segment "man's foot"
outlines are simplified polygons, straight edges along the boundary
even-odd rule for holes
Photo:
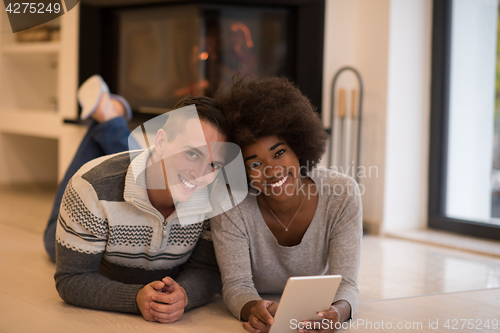
[[[128,102],[122,96],[110,94],[108,86],[99,75],[93,75],[82,84],[77,93],[78,100],[82,108],[80,118],[84,120],[91,117],[100,123],[116,117],[121,116],[128,120],[132,119],[132,111]]]
[[[91,115],[92,118],[98,122],[101,123],[120,116],[125,118],[125,109],[122,103],[116,100],[109,97],[108,93],[103,93],[96,109]]]

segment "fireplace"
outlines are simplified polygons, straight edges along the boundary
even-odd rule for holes
[[[324,0],[218,1],[157,1],[115,0],[83,0],[80,9],[80,52],[79,73],[80,83],[95,73],[101,74],[113,92],[123,95],[130,103],[137,116],[142,117],[171,109],[178,100],[187,95],[201,95],[212,96],[220,83],[230,84],[234,74],[252,74],[260,77],[275,76],[284,76],[293,80],[321,112],[321,107],[324,19]]]

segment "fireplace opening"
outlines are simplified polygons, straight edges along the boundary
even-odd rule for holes
[[[128,100],[137,116],[169,111],[182,97],[201,95],[212,96],[221,83],[231,84],[234,74],[251,74],[259,77],[284,76],[294,81],[320,111],[322,79],[324,12],[324,1],[314,0],[297,0],[251,1],[204,2],[181,1],[157,1],[145,5],[145,1],[117,0],[98,1],[83,0],[80,9],[80,83],[93,74],[101,74],[113,92],[122,95]]]

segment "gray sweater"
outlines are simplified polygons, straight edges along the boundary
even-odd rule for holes
[[[279,245],[274,236],[267,226],[260,212],[255,195],[250,194],[239,206],[211,220],[215,250],[222,276],[224,301],[235,317],[239,318],[242,307],[249,301],[262,299],[258,293],[281,293],[289,277],[313,275],[340,274],[343,278],[335,297],[332,301],[345,300],[351,305],[351,318],[357,308],[359,297],[357,286],[359,268],[362,231],[362,209],[358,186],[352,178],[326,169],[322,170],[315,169],[309,175],[316,185],[319,194],[316,212],[300,244],[289,247]]]
[[[175,211],[166,220],[150,203],[145,184],[145,174],[133,170],[144,170],[149,155],[148,151],[116,154],[96,159],[84,165],[69,182],[62,200],[56,234],[56,270],[55,277],[56,287],[62,299],[71,304],[89,308],[132,313],[140,313],[136,303],[137,292],[146,284],[170,275],[185,289],[188,296],[188,309],[207,303],[220,288],[220,274],[218,270],[208,222],[201,222],[185,226],[180,225]],[[203,214],[199,208],[203,198],[197,198],[198,192],[182,208],[196,214]]]

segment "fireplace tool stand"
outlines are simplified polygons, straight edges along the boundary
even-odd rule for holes
[[[339,171],[346,174],[352,173],[353,178],[359,183],[358,171],[360,158],[361,130],[363,91],[363,81],[358,71],[351,66],[345,66],[338,70],[334,76],[332,83],[330,117],[330,147],[328,155],[328,166],[330,169],[335,161]],[[337,80],[344,71],[350,71],[354,73],[357,78],[359,87],[359,94],[354,88],[351,92],[350,113],[347,112],[347,97],[346,89],[342,88],[338,90],[338,104],[336,110],[336,88]],[[335,132],[337,121],[339,124],[339,132],[337,136]],[[334,162],[334,155],[337,157]],[[338,137],[338,141],[334,139]]]

